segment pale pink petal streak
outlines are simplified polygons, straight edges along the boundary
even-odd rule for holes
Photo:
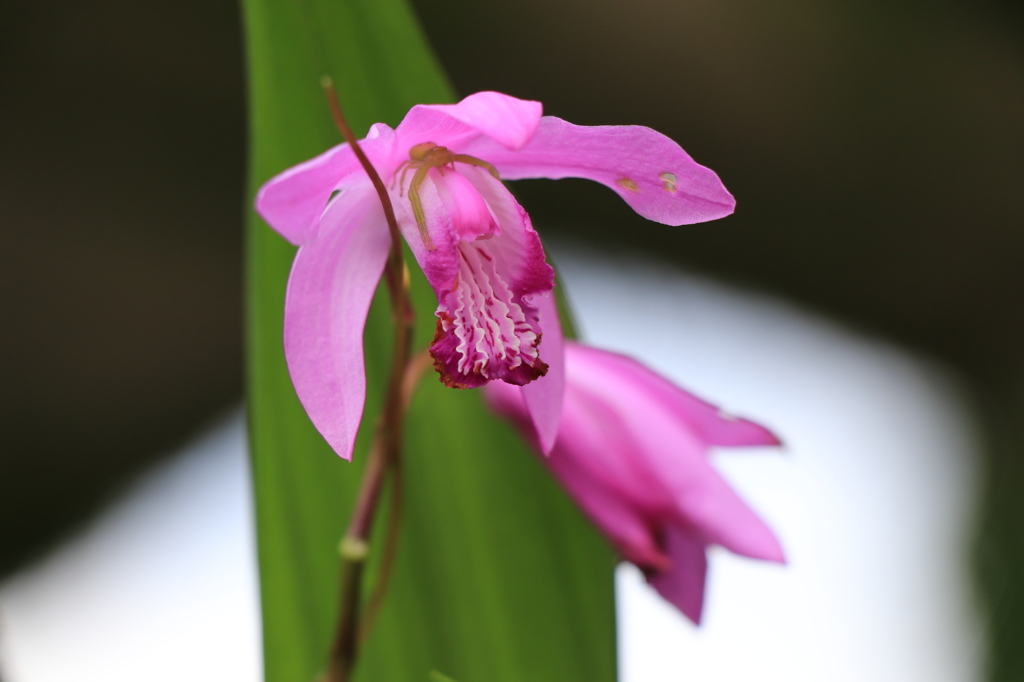
[[[642,126],[578,126],[555,117],[543,117],[534,137],[522,149],[513,152],[482,137],[466,144],[464,152],[487,160],[498,169],[503,179],[545,178],[554,179],[573,177],[591,179],[610,187],[643,217],[668,225],[692,224],[721,218],[734,212],[735,202],[714,171],[698,164],[675,142],[658,132]]]
[[[628,381],[632,386],[642,387],[644,393],[660,402],[663,407],[694,430],[705,444],[717,446],[772,446],[781,444],[780,440],[769,430],[759,424],[733,415],[683,389],[632,358],[616,354],[604,353],[594,350],[591,355],[599,355],[599,361],[616,367],[616,375]]]
[[[290,374],[298,397],[313,423],[337,454],[350,460],[365,401],[365,373],[363,355],[363,334],[368,310],[386,261],[390,240],[382,209],[372,188],[364,187],[347,191],[337,197],[323,216],[323,229],[317,240],[300,248],[293,264],[286,295],[284,327],[284,348]]]
[[[435,170],[428,174],[419,188],[419,195],[426,218],[426,225],[433,249],[429,248],[422,238],[410,203],[397,186],[389,191],[400,230],[413,255],[435,292],[450,287],[459,270],[457,216],[449,214],[450,204],[446,202],[438,188],[438,184],[453,178],[454,174],[450,173],[442,179]]]
[[[757,559],[785,563],[785,558],[782,548],[774,534],[762,520],[742,499],[710,464],[690,468],[686,476],[674,476],[665,468],[669,463],[668,458],[660,458],[654,466],[661,465],[666,484],[672,487],[680,522],[697,529],[706,544],[717,544],[737,554]]]

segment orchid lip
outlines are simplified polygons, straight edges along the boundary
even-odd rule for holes
[[[524,383],[544,375],[549,367],[539,357],[540,332],[529,320],[530,306],[518,298],[503,277],[488,249],[478,241],[458,245],[459,271],[451,288],[444,294],[438,316],[437,335],[431,351],[444,384],[456,387],[472,387],[496,379]]]

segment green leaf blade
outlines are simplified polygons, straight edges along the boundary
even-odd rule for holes
[[[462,682],[538,680],[605,682],[615,679],[612,554],[511,430],[488,413],[477,392],[448,390],[428,376],[414,398],[407,423],[404,511],[397,564],[384,608],[358,664],[357,680],[422,680],[435,668]],[[367,411],[352,464],[338,458],[315,431],[296,399],[284,361],[281,329],[285,286],[295,250],[251,213],[247,241],[249,411],[263,607],[266,679],[270,682],[305,682],[321,671],[335,623],[338,573],[337,548],[366,457],[369,425],[380,406],[389,357],[391,325],[386,298],[379,293],[369,315],[366,333]],[[394,125],[414,103],[452,101],[452,93],[405,4],[392,0],[303,1],[244,0],[250,72],[252,154],[250,197],[267,178],[338,143],[318,80],[325,74],[334,78],[349,120],[358,133],[377,120]],[[413,276],[418,348],[433,337],[435,299],[419,271]]]

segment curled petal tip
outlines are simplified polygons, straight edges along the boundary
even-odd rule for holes
[[[431,136],[431,141],[442,146],[470,137],[483,135],[507,150],[518,151],[533,139],[542,118],[543,108],[540,102],[520,99],[492,91],[473,93],[456,104],[434,105],[420,105],[414,108],[399,127],[400,134],[409,138],[417,138],[421,142],[424,135]],[[442,122],[444,117],[450,121],[447,125]]]
[[[486,135],[508,148],[514,150],[520,149],[532,139],[540,123],[543,112],[543,104],[537,101],[523,100],[493,91],[484,91],[470,95],[453,107],[453,116],[472,125]]]

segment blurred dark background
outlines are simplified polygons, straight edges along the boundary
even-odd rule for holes
[[[580,181],[518,183],[517,192],[541,231],[558,231],[600,246],[651,253],[698,271],[778,293],[948,364],[968,378],[988,440],[987,479],[974,562],[994,634],[993,680],[1024,680],[1024,444],[1024,85],[1024,15],[1017,3],[956,0],[782,0],[770,4],[747,0],[519,0],[416,0],[415,7],[459,93],[491,88],[544,102],[546,111],[581,124],[641,123],[663,131],[720,174],[740,203],[736,215],[719,223],[674,229],[643,222],[605,189]],[[242,397],[241,281],[245,146],[244,70],[238,7],[230,0],[54,2],[3,4],[0,26],[0,277],[3,449],[0,455],[0,574],[11,571],[80,523],[125,482]]]

